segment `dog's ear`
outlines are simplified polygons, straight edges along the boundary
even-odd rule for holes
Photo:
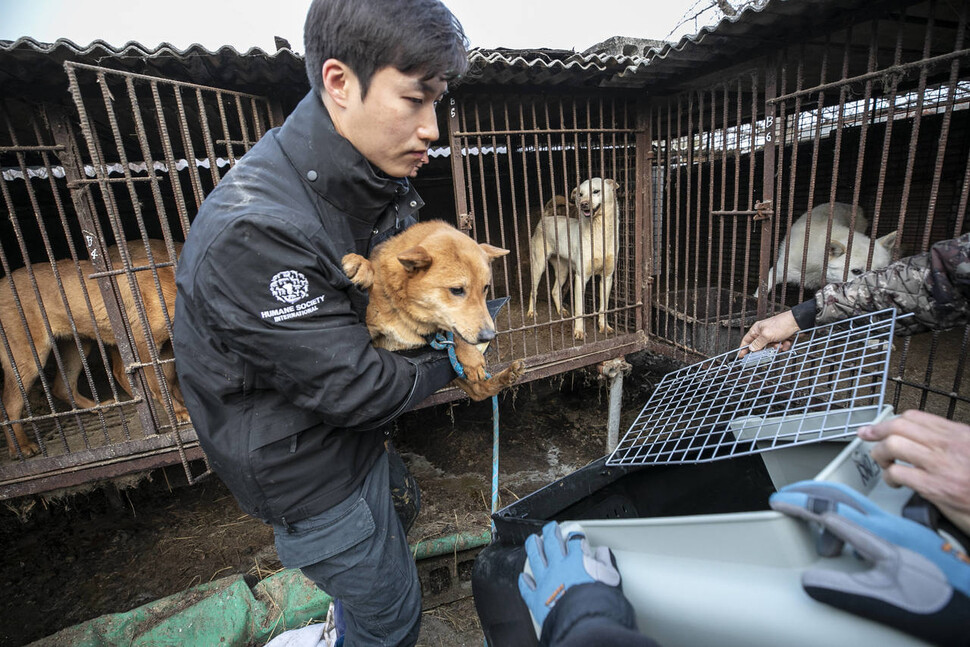
[[[575,202],[576,200],[579,189],[577,186],[576,188],[574,188],[570,194],[570,202]]]
[[[886,235],[877,239],[876,242],[884,247],[888,250],[891,250],[896,244],[896,240],[898,231],[894,231]]]
[[[485,243],[481,243],[480,246],[487,256],[488,256],[489,260],[493,260],[502,256],[509,254],[510,250],[497,247]]]
[[[416,246],[399,254],[397,257],[399,261],[405,268],[409,272],[413,272],[430,266],[432,262],[432,257],[422,246]]]
[[[829,254],[830,258],[834,258],[839,257],[845,254],[846,250],[845,246],[841,242],[836,240],[831,240],[829,246]]]
[[[621,185],[619,183],[612,179],[606,179],[605,181],[607,185],[611,187],[614,191],[615,192],[619,191]]]

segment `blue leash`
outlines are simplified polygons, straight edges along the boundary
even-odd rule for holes
[[[493,429],[493,454],[491,503],[492,513],[496,513],[498,501],[498,472],[499,450],[499,410],[497,396],[492,396]],[[429,343],[432,348],[439,350],[447,350],[451,364],[459,378],[465,378],[464,370],[456,355],[453,332],[444,333],[438,332]],[[491,523],[491,530],[494,538],[495,527],[493,519]],[[486,372],[486,377],[491,378],[490,374]]]

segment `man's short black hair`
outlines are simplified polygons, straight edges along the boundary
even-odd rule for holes
[[[313,89],[319,94],[322,88],[322,63],[330,58],[337,59],[350,67],[359,79],[363,99],[374,73],[389,65],[404,73],[423,72],[422,81],[437,78],[450,81],[464,74],[467,68],[467,39],[457,18],[438,0],[314,0],[308,12],[304,30],[305,59],[308,78]]]

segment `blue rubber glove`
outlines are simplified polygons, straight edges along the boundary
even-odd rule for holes
[[[970,645],[970,559],[931,529],[910,520],[885,512],[864,496],[844,485],[818,481],[803,481],[785,487],[770,497],[770,507],[794,517],[817,523],[836,538],[850,545],[860,557],[872,565],[868,570],[851,573],[825,569],[812,569],[803,574],[802,583],[807,593],[816,600],[889,625],[937,644]]]
[[[572,533],[564,540],[559,525],[555,522],[549,522],[543,527],[541,540],[535,533],[526,539],[525,546],[532,574],[520,573],[518,581],[520,593],[540,628],[556,603],[570,587],[584,583],[601,582],[611,586],[619,586],[620,576],[609,548],[602,546],[593,551],[582,533]]]

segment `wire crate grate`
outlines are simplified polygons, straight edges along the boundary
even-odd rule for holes
[[[769,348],[738,359],[735,349],[666,375],[606,463],[611,466],[629,466],[707,462],[781,448],[847,437],[876,418],[882,409],[896,317],[895,310],[889,309],[800,332],[790,350],[779,352]]]

